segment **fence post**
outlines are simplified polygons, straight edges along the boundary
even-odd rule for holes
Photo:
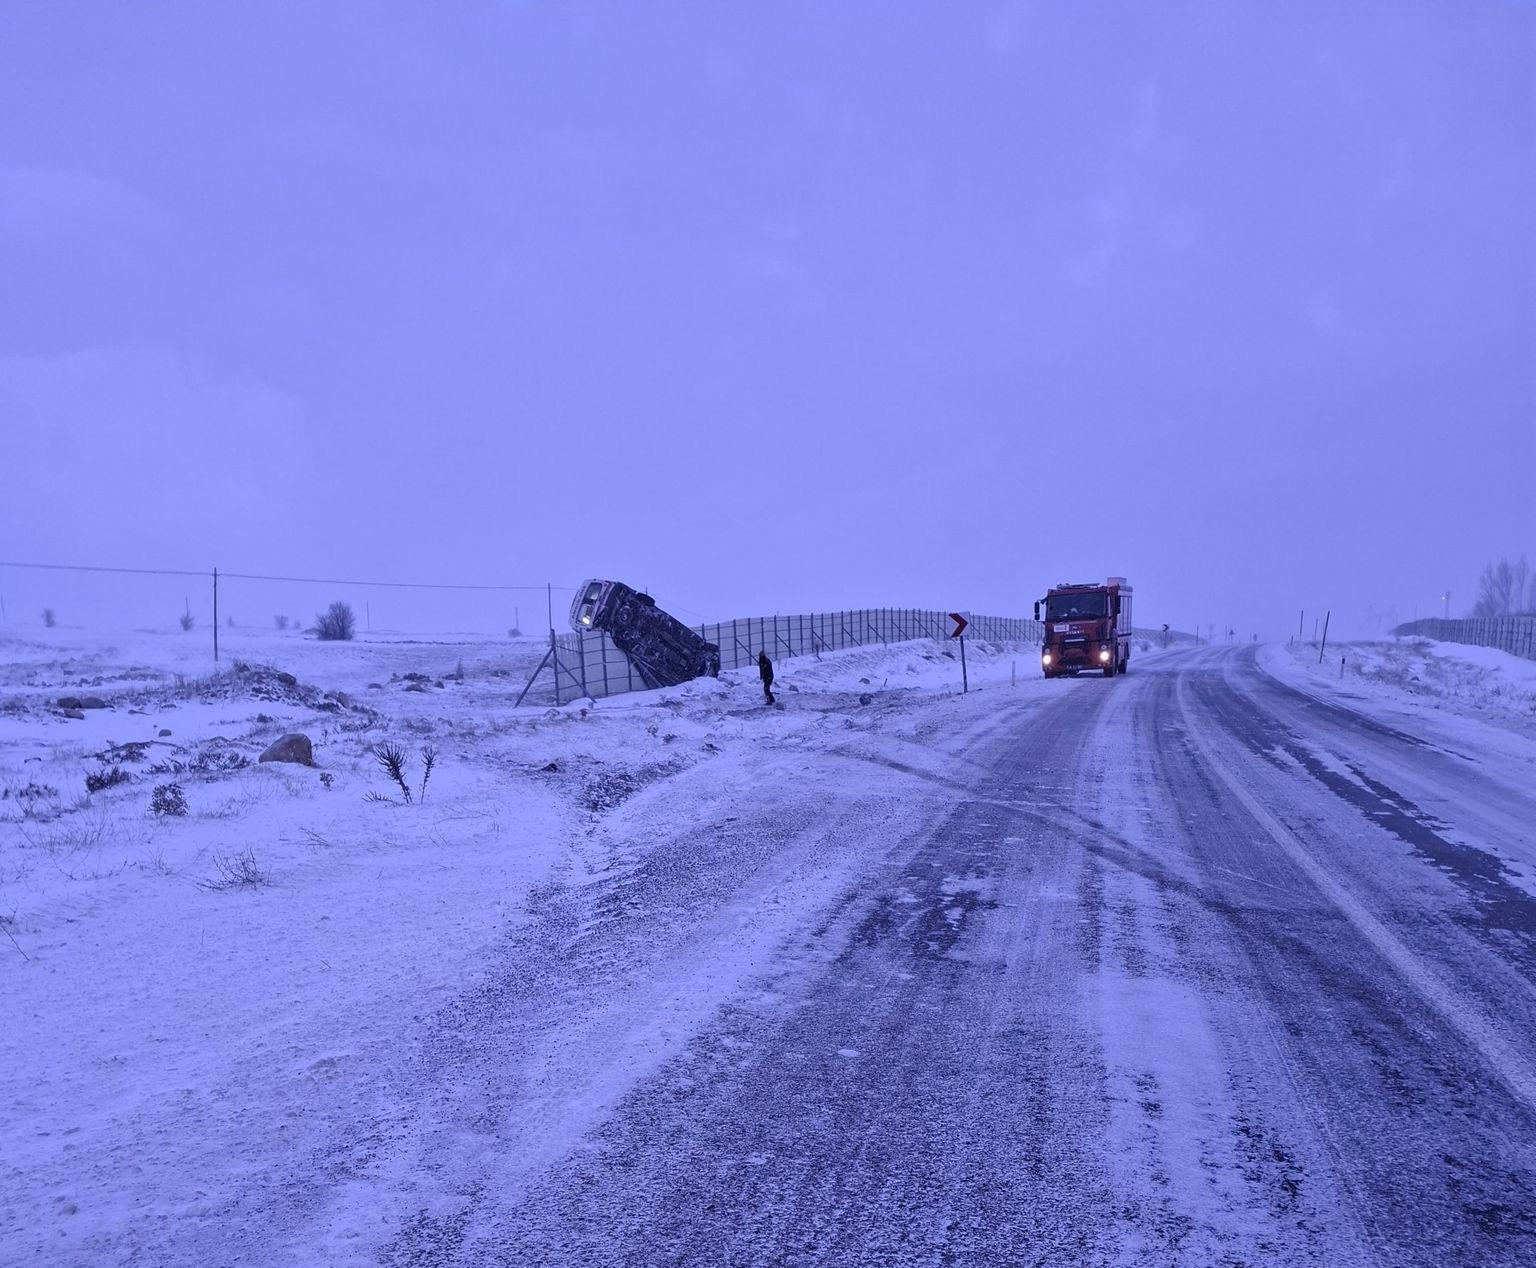
[[[560,670],[555,632],[551,619],[549,634],[550,655],[553,668],[554,680],[554,702],[556,706],[561,705]]]

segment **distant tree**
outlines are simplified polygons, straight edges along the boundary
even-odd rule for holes
[[[289,618],[285,615],[278,614],[274,618],[276,629],[280,631],[284,631],[288,629],[290,624]]]
[[[229,615],[226,622],[228,628],[235,628],[235,621],[232,615]]]
[[[45,608],[42,612],[41,617],[46,628],[53,628],[56,624],[56,617],[53,609],[49,608]]]
[[[1487,565],[1479,578],[1477,598],[1472,609],[1472,616],[1483,620],[1536,611],[1536,580],[1524,555],[1514,562],[1506,557]]]
[[[319,638],[324,641],[349,641],[354,638],[355,628],[355,616],[349,604],[342,601],[334,601],[324,613],[318,615],[316,621],[316,631]]]
[[[195,623],[195,619],[188,608],[178,619],[181,629],[185,632],[191,631]]]

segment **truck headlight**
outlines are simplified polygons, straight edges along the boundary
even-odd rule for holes
[[[1099,659],[1103,662],[1108,662],[1111,658],[1111,651],[1107,650],[1101,650],[1099,654]]]
[[[1051,663],[1052,658],[1050,653],[1047,652],[1042,655],[1042,663],[1047,665]]]

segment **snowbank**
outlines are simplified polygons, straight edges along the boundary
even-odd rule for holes
[[[1388,642],[1343,643],[1329,646],[1319,665],[1317,648],[1305,643],[1264,648],[1262,663],[1271,673],[1311,689],[1342,692],[1387,706],[1421,710],[1425,708],[1490,721],[1525,734],[1536,734],[1536,662],[1495,649],[1463,644],[1412,639]]]

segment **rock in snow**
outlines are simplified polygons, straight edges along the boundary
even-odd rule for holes
[[[315,765],[313,757],[312,743],[308,737],[298,732],[281,737],[268,747],[259,757],[259,762],[286,762],[311,766]]]

